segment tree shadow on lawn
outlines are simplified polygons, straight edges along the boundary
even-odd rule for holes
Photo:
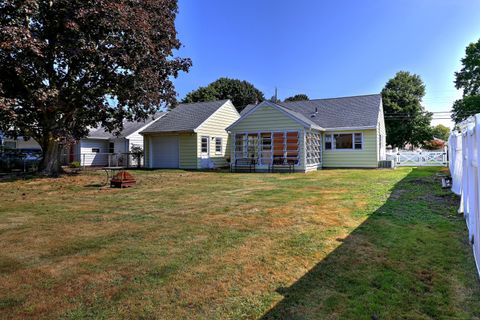
[[[439,169],[414,169],[409,175],[395,185],[387,201],[345,239],[337,239],[341,244],[306,274],[289,287],[278,288],[277,292],[284,298],[260,319],[376,319],[475,318],[480,316],[480,290],[471,249],[468,244],[465,224],[461,215],[457,214],[459,199],[448,190],[441,190],[439,178],[434,175]]]

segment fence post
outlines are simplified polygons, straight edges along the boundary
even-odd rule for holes
[[[86,162],[85,161],[85,154],[81,154],[83,159],[83,170],[85,170],[86,163],[85,165]]]

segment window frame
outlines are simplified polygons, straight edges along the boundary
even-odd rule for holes
[[[221,137],[215,137],[215,154],[217,155],[221,155],[223,150],[223,138]],[[220,150],[219,151],[217,150],[218,146]]]
[[[208,136],[201,136],[200,151],[201,154],[204,155],[208,155],[210,150],[210,137]],[[204,153],[203,148],[203,139],[206,139],[207,144],[206,146],[206,150]]]
[[[327,152],[348,152],[363,151],[364,149],[364,134],[365,133],[356,131],[348,132],[337,132],[333,131],[327,134],[324,134],[324,139],[323,143],[324,149]],[[336,144],[335,135],[348,135],[348,134],[352,135],[352,148],[345,148],[337,149]],[[359,134],[361,137],[361,148],[355,148],[356,143],[355,142],[355,136]],[[326,146],[327,140],[327,136],[330,136],[331,142],[331,148],[327,148]]]
[[[233,161],[240,159],[237,155],[237,153],[241,153],[243,158],[248,158],[249,148],[249,141],[248,136],[257,135],[256,155],[255,159],[263,166],[272,165],[275,154],[274,145],[274,133],[283,133],[283,156],[286,160],[287,156],[287,133],[297,133],[297,158],[294,165],[297,166],[301,165],[303,156],[300,148],[302,139],[302,130],[256,130],[254,131],[241,131],[232,133],[233,137],[233,158],[232,156]],[[270,158],[268,162],[262,160],[267,160],[267,158],[262,157],[262,152],[267,152],[268,150],[261,149],[263,148],[262,134],[270,134]],[[242,150],[238,150],[240,146],[237,146],[237,136],[241,136],[240,135],[244,137],[239,140],[243,141],[242,146]]]

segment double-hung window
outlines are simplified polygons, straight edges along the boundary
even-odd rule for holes
[[[217,154],[221,154],[222,152],[222,138],[220,137],[216,137],[215,140],[215,153]]]
[[[363,149],[363,133],[341,133],[337,134],[325,134],[325,150],[359,150]]]
[[[209,137],[207,136],[202,136],[201,139],[201,153],[204,154],[208,154],[209,141]]]

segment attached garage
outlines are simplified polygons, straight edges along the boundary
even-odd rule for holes
[[[173,135],[171,136],[159,136],[151,138],[151,149],[152,168],[179,168],[179,135]]]
[[[144,138],[144,154],[145,164],[150,168],[169,168],[190,169],[213,168],[228,167],[230,155],[229,133],[225,129],[241,117],[233,105],[229,100],[216,101],[182,104],[178,105],[163,117],[140,133]]]

